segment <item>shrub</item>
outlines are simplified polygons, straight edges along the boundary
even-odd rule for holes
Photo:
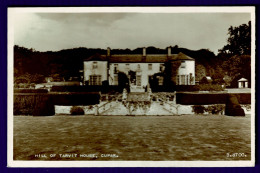
[[[30,84],[28,83],[19,83],[18,86],[18,88],[29,88],[30,86]]]
[[[225,114],[231,116],[245,116],[245,112],[244,111],[241,107],[236,96],[237,95],[231,94],[229,95],[228,96],[228,97],[225,110]]]
[[[193,112],[196,114],[204,114],[202,113],[206,112],[210,114],[219,114],[224,111],[225,106],[223,105],[209,105],[206,107],[202,105],[196,105],[192,106],[193,111],[192,109],[192,113]]]
[[[224,110],[225,106],[223,105],[209,105],[206,109],[205,111],[211,114],[221,114],[219,113],[224,112]]]
[[[195,105],[193,106],[192,107],[192,112],[194,112],[196,114],[203,114],[205,110],[205,107],[201,105]]]
[[[84,115],[85,114],[83,108],[77,106],[73,106],[70,111],[71,115]]]
[[[251,109],[251,105],[247,104],[242,105],[240,106],[243,107],[248,111],[252,110]]]

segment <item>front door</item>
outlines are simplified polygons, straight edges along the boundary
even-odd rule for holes
[[[142,84],[141,79],[141,74],[135,74],[137,73],[133,71],[129,71],[130,87],[130,91],[133,92],[143,92],[145,91],[141,84]]]
[[[132,71],[129,71],[130,84],[131,86],[135,86],[136,84],[136,72]]]

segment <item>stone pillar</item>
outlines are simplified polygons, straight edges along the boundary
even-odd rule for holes
[[[126,88],[123,89],[122,100],[125,101],[127,100],[127,92]]]
[[[95,115],[99,115],[98,109],[98,105],[95,105],[95,109],[94,107],[95,111]]]
[[[148,95],[148,99],[151,100],[151,88],[148,88],[147,91]]]
[[[245,84],[245,88],[248,88],[248,82],[246,80]]]
[[[173,104],[176,104],[176,90],[174,93]]]
[[[110,56],[110,52],[111,50],[109,46],[107,49],[107,54],[108,58]]]
[[[238,88],[242,88],[242,82],[238,82]]]
[[[166,48],[168,49],[168,56],[171,56],[171,47]]]
[[[146,49],[147,48],[143,47],[143,56],[146,56]]]

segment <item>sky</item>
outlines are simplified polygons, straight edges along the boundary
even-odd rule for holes
[[[17,13],[13,16],[14,22],[14,44],[28,48],[33,48],[38,51],[57,51],[65,49],[81,47],[106,49],[108,46],[112,49],[134,49],[140,47],[146,47],[153,46],[159,48],[164,48],[177,45],[191,50],[208,49],[217,54],[219,49],[227,44],[228,30],[229,26],[238,26],[242,24],[247,24],[250,19],[250,13]]]

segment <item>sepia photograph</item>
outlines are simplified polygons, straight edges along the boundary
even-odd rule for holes
[[[232,7],[221,7],[40,7],[8,7],[8,167],[14,167],[207,167],[254,166],[255,160],[255,7],[246,6]]]

